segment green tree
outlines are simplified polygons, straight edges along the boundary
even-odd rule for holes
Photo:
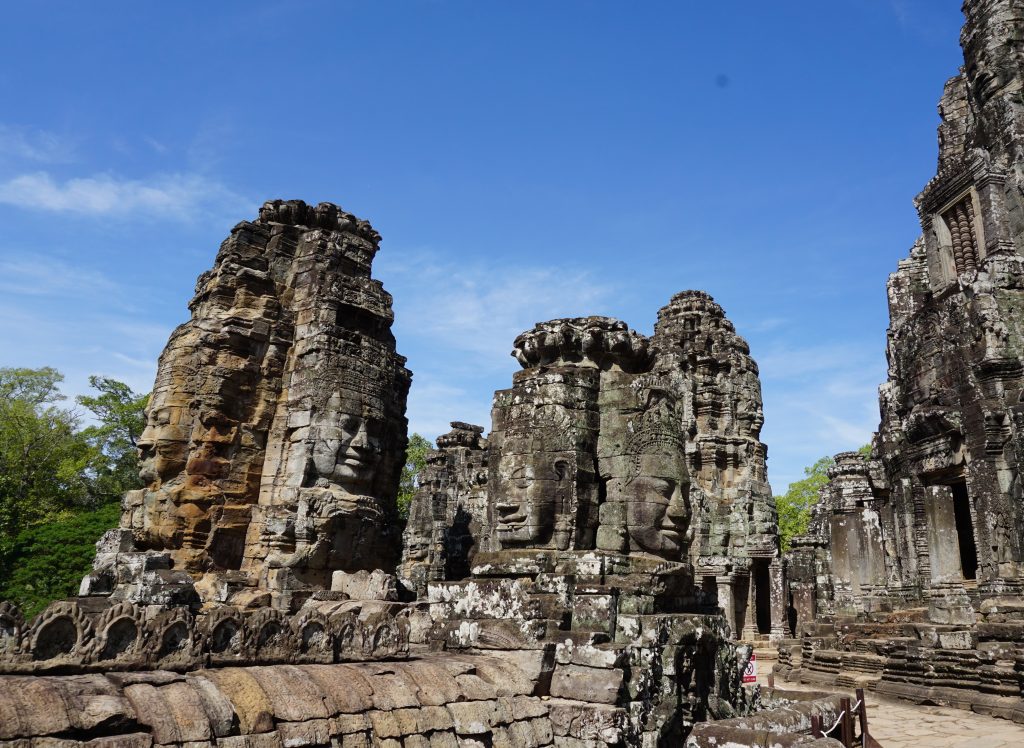
[[[35,615],[53,600],[65,598],[76,593],[82,578],[90,571],[95,552],[95,543],[105,531],[117,525],[120,509],[119,502],[110,502],[95,509],[63,512],[46,522],[33,525],[19,532],[13,539],[12,547],[0,567],[0,598],[16,602],[27,617]]]
[[[407,518],[413,496],[418,486],[418,477],[425,465],[427,452],[435,448],[428,439],[417,433],[413,433],[409,439],[405,460],[401,474],[397,501],[399,513],[403,519]]]
[[[827,456],[819,459],[810,467],[804,468],[805,478],[790,484],[786,493],[775,497],[776,505],[778,512],[780,540],[783,552],[789,550],[791,540],[794,536],[806,533],[811,516],[811,508],[818,502],[820,488],[828,482],[827,470],[834,464],[833,457]]]
[[[143,409],[146,401],[121,382],[108,378],[90,377],[90,383],[100,394],[77,399],[97,418],[97,424],[81,430],[79,413],[60,406],[64,398],[58,388],[64,377],[54,369],[0,368],[0,598],[13,599],[30,615],[52,600],[71,595],[92,563],[98,538],[117,523],[122,492],[139,485],[135,444],[143,425]]]
[[[139,470],[136,442],[145,426],[144,409],[150,396],[136,393],[125,383],[108,377],[92,376],[88,379],[91,386],[100,392],[98,396],[79,396],[76,401],[93,413],[99,424],[82,430],[81,434],[95,451],[90,468],[90,492],[99,501],[118,499],[125,491],[143,487],[138,474]]]
[[[85,503],[89,495],[87,471],[93,457],[93,450],[78,432],[79,419],[77,415],[56,405],[64,398],[57,389],[64,376],[52,368],[33,369],[1,368],[0,373],[0,553],[20,530],[65,509]]]

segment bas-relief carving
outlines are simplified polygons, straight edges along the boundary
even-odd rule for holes
[[[200,276],[191,306],[192,319],[174,331],[162,356],[140,443],[141,475],[147,488],[126,495],[124,526],[132,531],[137,551],[168,551],[172,563],[201,580],[200,594],[222,596],[247,587],[274,587],[286,599],[293,589],[328,589],[331,570],[371,569],[397,560],[398,540],[394,525],[394,501],[405,438],[404,404],[410,378],[391,336],[391,298],[369,274],[379,237],[368,224],[327,203],[312,207],[298,201],[267,202],[256,221],[239,223],[222,246],[213,269]]]
[[[666,422],[636,435],[632,444],[627,444],[631,470],[625,481],[614,479],[609,482],[608,493],[611,501],[621,496],[627,505],[627,531],[631,540],[631,547],[673,560],[683,561],[692,536],[691,520],[692,512],[689,495],[690,483],[686,467],[682,439]]]
[[[712,525],[711,516],[694,517],[691,489],[709,516],[711,510],[703,487],[692,485],[687,463],[690,446],[700,434],[694,398],[698,385],[681,350],[693,350],[692,338],[701,335],[711,317],[712,332],[719,340],[718,356],[745,355],[745,344],[732,333],[719,308],[707,295],[691,292],[678,295],[661,314],[661,332],[654,345],[614,319],[578,318],[542,323],[518,337],[513,354],[525,368],[514,377],[514,388],[496,395],[490,490],[493,495],[495,537],[499,548],[571,548],[644,553],[679,562],[688,562],[696,524]],[[710,486],[718,494],[722,485],[731,486],[737,495],[754,490],[765,507],[767,537],[775,538],[763,468],[763,449],[740,448],[735,458],[720,465],[711,460]],[[744,364],[742,371],[753,371],[753,385],[744,385],[750,408],[730,404],[726,411],[743,416],[704,424],[705,430],[740,428],[740,440],[756,440],[762,419],[755,366]],[[593,528],[579,533],[580,521]],[[715,344],[705,344],[710,354]]]

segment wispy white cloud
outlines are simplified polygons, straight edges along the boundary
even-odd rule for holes
[[[29,210],[40,210],[60,213],[124,218],[137,216],[186,219],[229,211],[236,214],[252,207],[249,201],[220,183],[199,174],[168,174],[155,176],[147,180],[123,179],[110,174],[101,174],[58,181],[45,170],[16,176],[0,183],[0,202]]]
[[[945,15],[948,11],[944,8],[942,3],[936,3],[932,0],[888,0],[889,8],[901,26],[910,31],[929,38],[945,38],[948,32],[948,25],[945,21]]]
[[[376,259],[375,272],[395,298],[395,331],[400,352],[408,357],[414,376],[408,407],[410,430],[431,438],[448,431],[450,420],[463,420],[490,427],[490,408],[494,390],[510,386],[511,373],[519,367],[510,354],[515,336],[540,321],[559,317],[600,314],[613,295],[613,286],[598,282],[588,273],[571,266],[550,265],[534,267],[503,260],[472,264],[458,263],[438,252],[389,252]]]
[[[377,265],[378,274],[395,297],[397,335],[418,340],[428,339],[447,350],[476,354],[475,366],[506,366],[514,337],[539,321],[560,317],[599,314],[604,303],[612,296],[612,286],[596,281],[587,271],[554,265],[542,267],[519,266],[508,262],[495,262],[484,265],[459,265],[431,252],[392,256]]]
[[[74,143],[66,137],[44,130],[20,127],[0,123],[0,155],[42,163],[63,163],[73,160],[75,147]]]
[[[87,298],[99,295],[109,296],[118,290],[118,286],[103,274],[94,270],[69,264],[55,258],[34,254],[28,254],[13,258],[0,258],[0,291],[8,294],[26,296],[58,296],[64,298]]]
[[[883,348],[865,344],[834,343],[803,346],[785,345],[771,349],[757,358],[761,370],[766,423],[762,435],[769,448],[769,477],[777,493],[784,492],[790,483],[803,477],[802,468],[820,457],[841,451],[856,449],[868,442],[878,425],[877,387],[885,379],[886,369]]]
[[[478,424],[490,429],[490,397],[477,395],[458,383],[437,381],[429,371],[416,372],[408,403],[407,412],[410,433],[418,433],[433,441],[437,436],[447,432],[451,421],[458,420]]]

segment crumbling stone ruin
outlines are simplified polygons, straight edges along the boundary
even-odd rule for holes
[[[880,389],[881,423],[868,458],[853,452],[837,455],[807,536],[796,540],[788,560],[788,586],[799,639],[781,647],[782,670],[802,678],[864,683],[890,695],[955,704],[1023,721],[1024,561],[1021,470],[1024,453],[1024,256],[1024,99],[1024,3],[1019,0],[967,0],[961,41],[965,67],[946,84],[940,107],[938,174],[915,199],[924,233],[889,280],[888,380]]]
[[[430,581],[458,580],[476,554],[523,548],[644,554],[689,565],[688,575],[701,588],[686,594],[718,601],[732,636],[783,635],[784,615],[776,517],[765,467],[766,449],[759,439],[763,418],[757,367],[718,304],[702,291],[678,293],[659,313],[654,335],[647,339],[618,320],[602,317],[562,319],[541,323],[517,337],[512,354],[524,368],[513,376],[513,388],[496,392],[492,414],[493,428],[485,445],[473,438],[464,423],[438,442],[438,451],[430,456],[427,475],[413,502],[404,568]],[[479,501],[486,465],[486,490],[496,501]],[[435,549],[428,563],[423,548]]]
[[[421,598],[426,596],[427,582],[463,578],[469,575],[469,561],[481,537],[487,509],[488,450],[482,427],[461,422],[451,422],[451,432],[436,438],[436,449],[427,454],[425,467],[418,476],[418,493],[411,505],[403,540],[403,556],[397,574],[399,580],[412,595]]]
[[[607,317],[586,317],[542,323],[516,338],[513,353],[523,367],[494,399],[492,431],[457,421],[428,456],[403,534],[395,499],[406,442],[405,401],[411,377],[391,335],[391,298],[370,274],[379,237],[368,224],[330,204],[272,201],[224,241],[213,269],[199,278],[190,321],[175,330],[162,356],[141,445],[146,488],[126,494],[121,527],[106,534],[78,597],[55,603],[29,622],[9,603],[0,603],[0,745],[279,746],[583,746],[679,744],[702,722],[693,746],[740,734],[781,735],[785,745],[830,745],[808,737],[810,714],[833,714],[828,698],[794,707],[776,695],[764,702],[740,681],[752,649],[732,641],[738,635],[779,635],[783,624],[775,511],[765,474],[760,385],[750,351],[709,295],[689,290],[670,299],[650,339]]]
[[[199,277],[191,305],[192,319],[174,331],[161,357],[140,445],[145,488],[126,495],[121,528],[105,537],[95,573],[84,583],[83,594],[109,594],[132,603],[161,605],[196,594],[204,604],[259,600],[292,611],[311,591],[330,589],[332,572],[383,569],[397,561],[395,497],[406,437],[405,401],[411,377],[391,335],[391,297],[369,273],[380,237],[369,224],[327,203],[310,207],[298,200],[265,203],[256,221],[239,223],[221,247],[213,269]]]

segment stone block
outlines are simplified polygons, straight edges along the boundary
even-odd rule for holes
[[[440,706],[458,699],[462,694],[460,687],[454,676],[442,664],[427,660],[409,662],[404,664],[404,670],[413,680],[417,686],[421,705],[427,705]]]
[[[397,737],[401,736],[402,732],[397,719],[393,713],[389,711],[379,711],[375,710],[368,713],[368,717],[371,723],[373,736],[378,739]]]
[[[396,579],[394,575],[388,574],[380,570],[367,571],[366,570],[351,573],[342,571],[333,571],[330,590],[343,593],[353,600],[369,600],[394,601],[398,599],[396,588]]]
[[[607,705],[586,703],[552,698],[548,703],[550,722],[553,734],[557,737],[565,737],[590,741],[603,741],[607,744],[614,744],[622,739],[628,715],[624,709]]]
[[[454,726],[451,714],[448,709],[442,706],[425,706],[418,710],[417,716],[419,725],[422,731],[426,732],[445,731],[452,730]]]
[[[550,688],[550,695],[555,698],[562,698],[601,704],[614,704],[618,701],[624,681],[624,671],[618,668],[606,669],[589,668],[575,665],[565,665],[559,664],[555,668]]]
[[[213,733],[199,693],[184,682],[175,682],[159,687],[143,684],[128,686],[125,690],[125,694],[131,703],[140,723],[149,727],[155,743],[177,743],[189,741],[211,741]]]
[[[369,718],[366,713],[359,713],[357,714],[343,714],[331,719],[333,735],[344,735],[369,731],[372,726]]]
[[[454,733],[446,732],[435,732],[430,735],[430,744],[431,748],[460,748],[460,742]]]
[[[214,734],[218,738],[230,735],[234,728],[235,714],[230,700],[209,680],[203,677],[187,677],[186,682],[190,687],[197,691]]]
[[[283,748],[281,739],[279,733],[276,731],[254,734],[222,737],[217,739],[217,746],[224,746],[227,748]]]
[[[364,733],[358,733],[356,734],[347,734],[342,737],[341,744],[342,748],[369,748],[372,744],[370,737]]]
[[[247,668],[248,672],[252,675],[273,705],[275,719],[288,722],[300,722],[312,719],[326,719],[339,711],[328,695],[310,675],[293,665],[277,665]]]
[[[243,734],[270,733],[274,728],[274,705],[255,677],[245,668],[222,668],[202,671],[201,676],[212,682],[229,700],[239,720],[240,729]]]
[[[455,734],[462,736],[482,735],[489,732],[494,720],[495,705],[493,701],[470,701],[448,704],[447,709],[451,713]]]
[[[415,681],[407,674],[401,666],[391,667],[376,665],[371,667],[359,669],[372,689],[372,701],[375,709],[384,710],[390,710],[408,707],[419,706],[418,688]]]
[[[304,665],[298,667],[317,683],[320,690],[330,695],[330,704],[341,714],[357,714],[373,708],[373,689],[356,667],[342,664],[334,665]]]
[[[301,722],[278,722],[277,729],[284,748],[304,748],[308,747],[330,745],[332,733],[330,720],[325,719],[312,719]]]

